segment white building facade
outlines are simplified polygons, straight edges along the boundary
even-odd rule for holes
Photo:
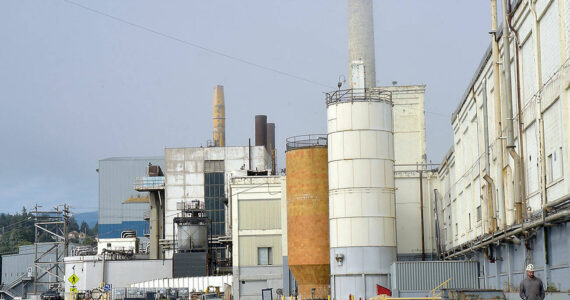
[[[497,288],[515,292],[523,275],[525,264],[534,263],[537,268],[537,276],[541,277],[551,292],[570,289],[567,279],[569,275],[567,250],[568,246],[568,199],[570,195],[569,177],[570,143],[570,61],[570,0],[538,0],[533,1],[513,1],[510,46],[512,110],[513,118],[508,118],[507,95],[503,58],[505,50],[502,37],[499,43],[499,73],[495,74],[491,46],[486,53],[458,108],[453,115],[454,145],[441,164],[439,170],[438,205],[441,245],[445,258],[467,257],[480,260],[481,288]],[[514,134],[514,148],[507,147],[507,128],[511,121]],[[494,84],[496,75],[499,85]]]

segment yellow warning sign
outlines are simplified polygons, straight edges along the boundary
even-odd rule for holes
[[[76,293],[77,292],[77,288],[72,288],[74,287],[70,288],[70,292]]]
[[[79,281],[79,278],[74,274],[72,275],[68,278],[68,281],[73,285]]]

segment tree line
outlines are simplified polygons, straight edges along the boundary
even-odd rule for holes
[[[18,246],[33,244],[35,239],[34,215],[26,210],[25,206],[20,213],[12,214],[0,213],[0,255],[5,254],[18,253]],[[95,224],[92,228],[84,221],[78,224],[74,217],[70,217],[68,224],[68,232],[76,232],[85,234],[85,238],[77,238],[73,237],[69,239],[70,242],[87,244],[91,245],[95,243],[95,238],[97,234],[98,224]],[[45,242],[53,241],[51,235],[44,232],[39,235],[39,242]]]

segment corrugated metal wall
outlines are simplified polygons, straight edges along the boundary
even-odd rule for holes
[[[254,229],[258,230],[279,229],[281,228],[281,202],[274,200],[240,200],[238,205],[239,217],[239,230],[245,230]]]
[[[478,262],[474,261],[441,261],[427,262],[417,261],[415,262],[397,262],[393,264],[391,268],[392,278],[392,289],[400,291],[429,291],[436,287],[451,277],[451,279],[448,284],[447,288],[463,288],[474,289],[479,288],[478,279]]]
[[[281,235],[265,235],[261,236],[239,236],[239,243],[240,244],[239,251],[239,267],[250,266],[258,266],[258,247],[271,247],[272,257],[270,263],[272,265],[281,265],[282,261],[282,254]]]
[[[138,232],[145,226],[143,218],[144,212],[149,210],[149,203],[123,203],[129,199],[146,198],[148,193],[140,193],[134,190],[134,184],[136,177],[141,177],[146,176],[148,163],[155,165],[165,166],[163,157],[125,157],[123,158],[111,158],[99,160],[99,237],[106,238],[119,238],[122,230],[129,229],[137,230],[137,236],[143,236],[143,232]]]

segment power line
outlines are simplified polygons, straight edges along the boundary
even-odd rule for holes
[[[154,34],[165,38],[170,39],[189,46],[232,60],[268,71],[292,78],[328,88],[334,89],[334,87],[290,73],[266,66],[235,56],[191,42],[182,39],[153,29],[140,24],[135,23],[101,11],[92,8],[70,0],[62,0],[68,3],[91,12],[137,28]]]

